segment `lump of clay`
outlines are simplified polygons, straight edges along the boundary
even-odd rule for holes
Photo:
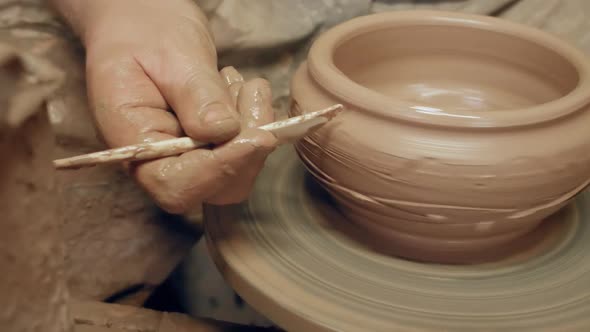
[[[0,220],[0,289],[0,330],[16,332],[65,332],[69,330],[66,306],[67,294],[63,266],[64,253],[61,232],[61,213],[58,209],[58,198],[55,174],[51,162],[54,151],[54,138],[46,111],[46,102],[63,82],[63,73],[44,59],[21,51],[6,43],[0,42],[0,151],[3,156],[0,163],[0,209],[2,213]]]
[[[51,143],[51,151],[44,151],[45,167],[60,190],[60,194],[47,194],[56,205],[61,205],[58,222],[63,224],[60,241],[65,244],[64,272],[67,276],[69,291],[73,298],[84,300],[109,300],[137,305],[143,303],[157,285],[161,284],[195,243],[198,234],[180,218],[164,214],[120,167],[102,167],[53,173],[52,159],[81,154],[106,148],[97,136],[86,97],[84,59],[82,48],[39,0],[25,2],[12,2],[0,7],[0,41],[15,46],[21,54],[31,54],[50,61],[65,74],[65,78],[59,87],[46,94],[50,88],[42,74],[47,70],[47,66],[35,66],[36,61],[30,63],[36,75],[21,74],[31,86],[15,96],[15,90],[0,88],[0,94],[13,97],[13,108],[1,107],[7,123],[19,123],[28,116],[29,112],[39,112],[35,105],[45,105],[52,127],[39,129],[39,135],[55,134],[44,138],[34,137],[44,143],[34,147],[45,150],[45,143]],[[13,83],[6,87],[18,88]],[[29,245],[33,240],[22,243]],[[48,216],[53,214],[46,210]]]
[[[451,1],[429,0],[411,0],[407,1],[387,0],[375,0],[371,10],[374,13],[396,10],[438,10],[453,11],[478,14],[492,14],[498,11],[502,11],[516,1],[512,0],[459,0]]]
[[[342,21],[368,12],[371,2],[370,0],[347,0],[327,1],[305,0],[288,1],[264,0],[253,1],[241,0],[197,0],[197,2],[209,16],[210,25],[219,51],[246,49],[275,49],[291,45],[306,38],[322,26],[329,26]]]

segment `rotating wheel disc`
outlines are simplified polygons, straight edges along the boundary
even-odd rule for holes
[[[590,194],[584,193],[572,204],[546,222],[528,237],[532,244],[497,262],[477,265],[442,265],[414,262],[381,254],[356,239],[362,232],[356,229],[329,203],[329,199],[307,174],[292,147],[285,146],[273,153],[257,182],[248,202],[234,207],[206,207],[206,234],[211,253],[225,278],[247,302],[282,328],[295,331],[353,331],[530,330],[554,330],[565,331],[590,329],[590,235],[589,218]]]

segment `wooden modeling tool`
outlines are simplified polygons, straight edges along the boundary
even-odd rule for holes
[[[53,162],[56,169],[75,169],[94,166],[100,164],[146,160],[167,157],[181,154],[196,149],[208,146],[209,143],[197,141],[189,137],[182,137],[173,139],[155,142],[137,144],[73,157],[55,160]],[[322,110],[301,115],[272,123],[259,127],[259,129],[266,130],[272,133],[279,140],[279,144],[290,142],[298,139],[306,135],[310,130],[318,127],[326,123],[343,110],[342,104],[337,104]]]

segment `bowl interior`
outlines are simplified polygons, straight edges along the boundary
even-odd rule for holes
[[[565,96],[575,88],[580,78],[574,65],[556,51],[522,38],[517,34],[511,35],[482,28],[449,26],[432,24],[394,27],[361,33],[340,43],[333,53],[334,64],[341,72],[354,82],[388,97],[412,103],[417,106],[461,110],[483,111],[504,110],[536,106]]]

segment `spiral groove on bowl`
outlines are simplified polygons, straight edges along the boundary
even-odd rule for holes
[[[330,194],[350,219],[398,246],[429,248],[433,251],[457,251],[488,250],[510,242],[533,229],[544,219],[564,206],[588,185],[590,178],[590,88],[588,81],[590,67],[577,50],[535,30],[499,20],[470,15],[426,12],[397,12],[349,21],[324,34],[313,44],[308,60],[297,72],[292,83],[292,116],[341,102],[348,110],[328,124],[297,143],[296,148],[305,166]]]

